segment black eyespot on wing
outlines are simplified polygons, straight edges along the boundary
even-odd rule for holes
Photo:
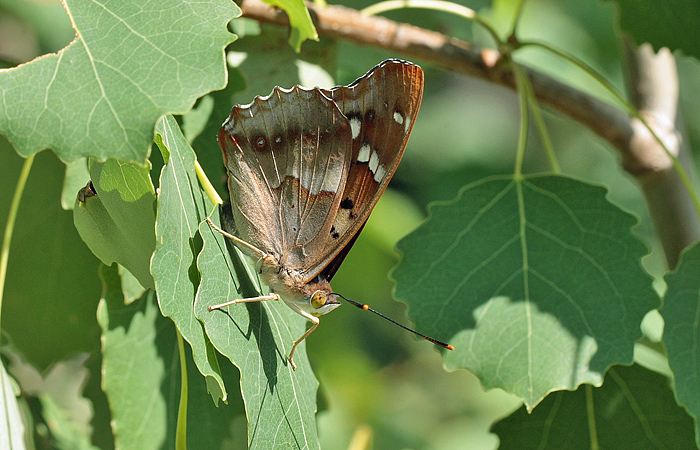
[[[256,150],[260,151],[264,151],[266,149],[267,145],[267,141],[265,137],[263,136],[259,136],[253,140],[253,144],[255,145]]]
[[[351,199],[347,198],[343,200],[342,200],[340,204],[340,207],[344,209],[351,209],[354,207],[354,203]]]
[[[339,234],[338,232],[335,232],[331,234],[332,238],[334,239],[338,239],[340,235]]]
[[[369,123],[373,121],[375,118],[376,113],[374,109],[368,109],[370,110],[366,111],[364,119],[365,123]]]

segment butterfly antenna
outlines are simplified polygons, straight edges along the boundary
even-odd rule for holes
[[[367,304],[363,304],[347,298],[339,294],[335,293],[332,294],[343,299],[349,303],[359,308],[373,313],[408,331],[437,345],[450,350],[454,350],[453,346],[442,342],[435,339],[422,334],[394,320],[371,308]]]

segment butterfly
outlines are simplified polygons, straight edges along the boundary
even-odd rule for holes
[[[341,298],[356,306],[373,312],[445,348],[452,347],[409,329],[364,305],[333,292],[330,282],[358,237],[377,201],[388,185],[401,159],[418,112],[423,93],[424,77],[421,67],[406,61],[391,59],[379,64],[351,84],[328,89],[295,86],[290,89],[275,87],[269,96],[255,98],[249,105],[236,105],[218,134],[228,175],[232,220],[222,221],[225,231],[209,221],[210,225],[233,241],[243,252],[256,259],[259,277],[270,289],[270,295],[236,300],[208,307],[210,311],[237,303],[273,300],[282,300],[293,310],[310,321],[313,325],[293,343],[288,359],[295,371],[293,356],[298,345],[316,329],[320,321],[319,317],[339,307]]]

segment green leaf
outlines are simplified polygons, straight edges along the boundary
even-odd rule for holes
[[[120,265],[119,268],[119,272],[121,279],[122,289],[125,299],[125,303],[128,304],[139,298],[144,294],[146,290],[133,275],[127,269]]]
[[[697,44],[700,39],[700,31],[697,26],[700,21],[700,3],[695,0],[668,0],[664,1],[646,0],[615,0],[618,6],[621,28],[632,35],[637,44],[648,42],[658,51],[661,47],[669,47],[672,51],[679,50],[690,56],[700,57],[700,51]]]
[[[74,223],[81,237],[96,256],[106,265],[117,262],[129,270],[139,281],[142,286],[154,288],[153,278],[150,273],[150,260],[155,248],[155,215],[154,211],[155,191],[149,176],[149,169],[141,166],[109,159],[105,164],[91,161],[89,170],[97,195],[86,198],[83,204],[76,198],[74,209]]]
[[[239,391],[233,391],[225,405],[221,403],[217,406],[208,399],[210,387],[192,362],[189,347],[186,346],[188,377],[188,395],[190,399],[188,406],[188,413],[187,442],[189,448],[246,448],[245,412],[242,398]],[[226,363],[222,365],[222,375],[227,385],[236,386],[240,384],[239,373],[233,365]],[[236,445],[231,445],[232,441]]]
[[[207,311],[209,306],[237,298],[248,298],[262,294],[250,280],[251,269],[240,258],[238,251],[231,247],[231,259],[227,251],[227,243],[222,235],[212,229],[207,223],[202,223],[200,230],[204,243],[198,262],[202,278],[195,305],[196,316],[203,322],[208,335],[217,350],[228,357],[241,371],[241,387],[248,419],[249,449],[287,448],[310,449],[320,448],[316,427],[316,396],[318,385],[307,358],[304,340],[298,347],[294,357],[298,369],[293,371],[287,360],[293,341],[303,334],[308,321],[294,312],[282,302],[256,302],[230,306],[223,310]],[[219,224],[219,212],[212,213],[212,221]]]
[[[77,39],[57,54],[47,55],[15,68],[0,72],[0,128],[21,155],[27,156],[50,147],[65,161],[72,161],[82,156],[91,156],[101,160],[112,157],[126,161],[142,162],[148,154],[156,120],[165,113],[183,113],[193,106],[195,99],[208,92],[222,88],[227,81],[222,49],[235,38],[227,31],[226,23],[241,12],[232,1],[224,0],[203,2],[188,0],[160,0],[146,3],[135,0],[108,0],[98,3],[65,0],[65,4],[77,33]]]
[[[696,243],[684,251],[676,271],[665,276],[668,287],[661,312],[665,322],[663,338],[668,354],[668,362],[674,374],[676,394],[680,403],[684,405],[695,418],[700,417],[700,381],[697,376],[700,366],[698,362],[700,358],[700,324],[698,320],[698,312],[700,308],[700,244]],[[696,442],[700,447],[700,429],[696,420]]]
[[[314,26],[307,8],[303,0],[265,0],[265,2],[275,7],[283,9],[288,15],[291,28],[289,39],[289,43],[296,52],[300,52],[302,43],[308,39],[318,41],[318,35]]]
[[[19,395],[19,388],[6,371],[2,359],[0,362],[0,448],[11,450],[22,450],[26,449],[24,441],[24,425],[19,410],[17,399]]]
[[[18,349],[41,371],[54,363],[78,352],[89,352],[99,347],[99,328],[95,319],[95,299],[100,297],[101,287],[96,275],[99,262],[81,239],[74,226],[73,213],[62,209],[60,205],[60,197],[65,167],[52,152],[42,152],[35,157],[19,210],[12,241],[2,309],[2,331],[10,336]],[[5,224],[15,186],[23,161],[10,147],[4,139],[0,138],[0,164],[3,174],[0,178],[0,204],[0,224]]]
[[[577,450],[602,449],[628,450],[695,449],[692,420],[684,410],[676,404],[668,378],[637,365],[629,367],[614,367],[609,370],[601,387],[595,388],[589,385],[580,386],[575,392],[556,392],[547,397],[530,415],[524,406],[508,417],[495,424],[492,431],[500,437],[500,450],[557,449]]]
[[[198,368],[203,375],[213,378],[218,388],[211,391],[214,401],[227,398],[226,390],[221,377],[219,365],[215,352],[204,332],[203,325],[195,318],[193,306],[200,276],[196,266],[196,259],[201,247],[201,238],[198,232],[199,223],[203,221],[213,206],[199,186],[195,170],[195,155],[172,116],[165,116],[156,127],[156,142],[162,153],[165,163],[160,176],[156,229],[157,245],[150,265],[155,282],[160,309],[165,316],[172,318],[183,337],[192,347],[193,357]]]
[[[606,369],[613,364],[632,362],[634,340],[641,335],[640,322],[648,311],[658,306],[658,299],[651,286],[651,277],[641,268],[640,259],[648,250],[630,231],[637,219],[606,201],[604,188],[560,176],[533,176],[520,179],[497,177],[471,184],[452,202],[432,205],[430,218],[417,230],[399,243],[398,247],[405,257],[392,275],[397,282],[396,296],[410,304],[409,314],[423,333],[450,342],[457,350],[445,354],[446,365],[451,369],[466,368],[478,375],[486,388],[500,387],[522,398],[531,409],[551,390],[574,389],[581,383],[600,384]]]
[[[101,271],[105,286],[105,295],[99,306],[98,314],[103,331],[103,387],[109,398],[117,448],[175,448],[175,429],[180,397],[180,374],[176,332],[171,321],[160,314],[152,290],[134,303],[125,305],[117,268],[103,266]],[[222,443],[231,440],[230,430],[232,421],[243,412],[242,401],[239,396],[232,396],[228,404],[217,407],[207,399],[206,383],[187,355],[188,378],[187,441],[190,448],[222,448]],[[237,384],[238,379],[234,369],[229,366],[224,375],[228,383]]]
[[[188,447],[192,449],[205,448],[217,449],[240,448],[246,448],[245,408],[240,392],[233,389],[226,404],[216,405],[208,399],[210,388],[206,380],[211,380],[211,378],[204,379],[193,362],[191,353],[188,346],[185,346],[187,359],[188,381],[188,412],[187,441]],[[240,386],[239,374],[235,367],[228,362],[224,362],[221,366],[222,377],[228,386]],[[232,441],[236,445],[231,445]]]
[[[115,443],[117,448],[158,448],[164,445],[169,435],[175,435],[167,429],[167,412],[168,394],[175,391],[169,372],[173,369],[173,358],[176,362],[176,338],[174,329],[167,320],[163,320],[154,300],[154,294],[152,290],[138,300],[125,307],[117,266],[101,266],[101,276],[105,286],[103,298],[98,307],[98,320],[102,329],[103,374],[102,386],[109,399]]]
[[[91,444],[90,436],[74,422],[72,417],[59,405],[54,397],[46,393],[42,393],[38,395],[42,409],[42,414],[50,428],[53,443],[57,449],[64,450],[100,450]]]

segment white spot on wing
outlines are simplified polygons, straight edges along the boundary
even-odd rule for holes
[[[364,144],[360,149],[360,151],[357,160],[358,162],[363,163],[368,162],[370,159],[370,148],[369,144]]]
[[[409,129],[411,124],[411,120],[410,117],[406,119],[405,124],[405,132],[407,133]]]
[[[377,169],[379,165],[379,159],[377,154],[376,151],[373,151],[369,162],[369,168],[371,172],[376,174]]]
[[[404,119],[402,115],[397,111],[393,114],[394,121],[395,120],[398,124],[402,124],[404,121]]]
[[[342,175],[343,164],[331,164],[324,175],[323,182],[321,186],[321,191],[336,193],[338,189]],[[312,192],[312,194],[317,195],[319,192]]]
[[[386,175],[386,171],[383,165],[379,165],[377,169],[375,174],[374,179],[377,183],[381,183]]]
[[[356,139],[359,136],[361,127],[361,121],[357,118],[352,118],[351,120],[350,118],[350,123],[352,134],[352,139]]]

